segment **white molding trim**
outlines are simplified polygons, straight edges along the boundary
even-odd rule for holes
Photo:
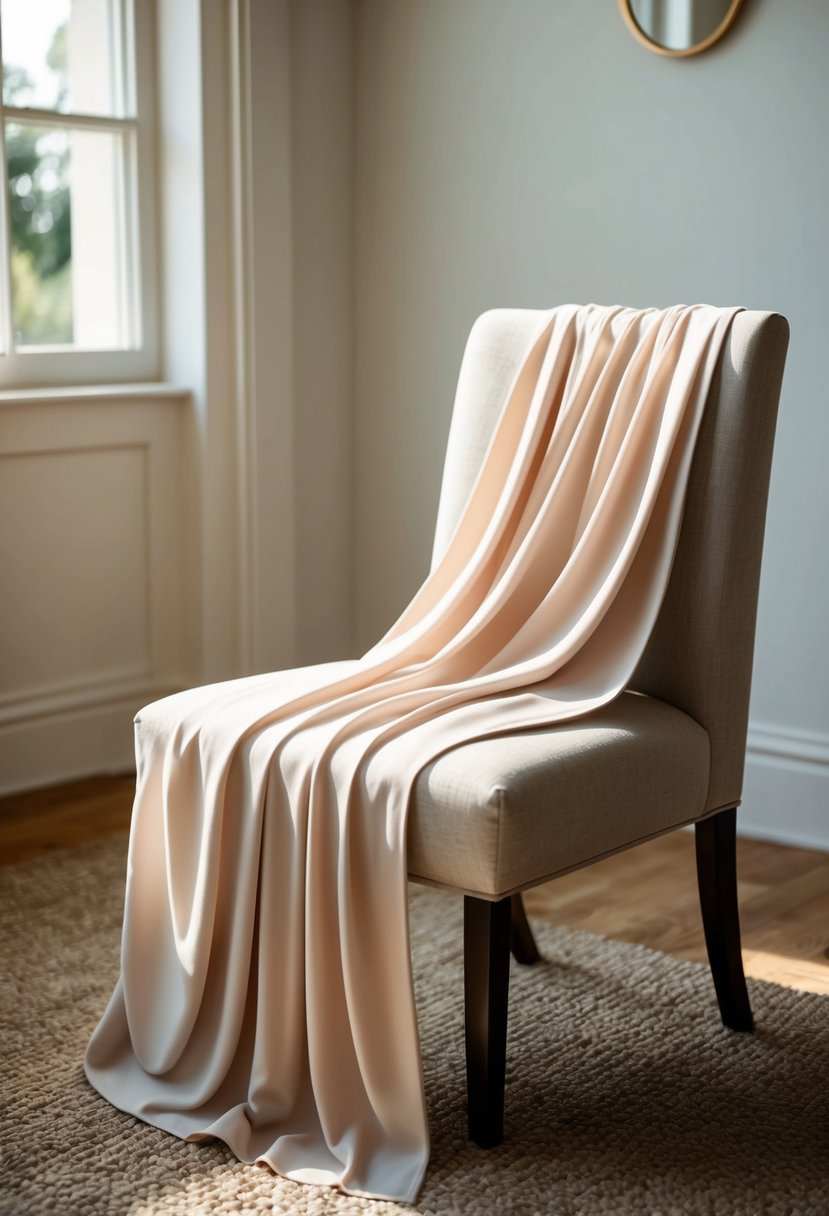
[[[750,723],[747,750],[749,756],[761,756],[772,757],[793,763],[823,766],[829,765],[829,734],[798,728],[792,728],[760,722]]]
[[[115,120],[114,126],[133,135],[127,136],[126,177],[127,188],[124,200],[123,255],[130,266],[128,311],[133,315],[128,345],[116,349],[92,350],[71,347],[15,349],[9,346],[0,362],[0,385],[32,386],[78,384],[119,381],[131,382],[158,376],[161,341],[159,327],[157,191],[158,180],[156,91],[154,62],[155,4],[139,0],[128,4],[129,49],[134,62],[126,65],[132,80],[135,111],[129,118]],[[113,122],[92,117],[92,125],[113,128]],[[60,118],[50,114],[50,121],[73,123],[71,114]],[[0,219],[7,222],[6,207],[0,203]],[[29,118],[35,119],[37,111],[28,109]],[[13,110],[7,111],[10,119],[18,117]],[[88,125],[82,115],[80,125]],[[10,313],[4,325],[10,324]]]
[[[45,446],[41,443],[36,446],[22,446],[0,450],[0,459],[33,458],[74,455],[103,454],[128,451],[141,453],[144,460],[148,458],[150,447],[149,441],[128,439],[123,441],[117,440],[110,442],[96,442],[92,441],[69,444],[55,443],[51,446]]]
[[[823,732],[753,721],[749,729],[743,799],[738,818],[738,831],[744,836],[786,845],[829,851],[829,736]]]
[[[47,717],[110,704],[126,700],[139,700],[146,705],[158,688],[182,688],[181,681],[160,681],[152,678],[147,671],[128,671],[103,678],[75,682],[17,695],[8,695],[0,698],[0,727],[17,724],[35,718]]]
[[[180,690],[182,684],[158,681],[113,686],[109,693],[102,689],[88,697],[78,696],[64,705],[43,706],[43,716],[0,722],[0,796],[96,774],[134,771],[134,742],[133,719],[143,706]]]
[[[164,382],[136,383],[127,384],[75,386],[0,390],[0,407],[15,407],[19,406],[87,403],[152,400],[168,401],[172,403],[184,401],[191,396],[191,389]]]

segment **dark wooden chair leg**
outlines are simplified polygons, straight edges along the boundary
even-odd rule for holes
[[[521,894],[517,893],[511,897],[511,952],[517,963],[524,965],[531,965],[537,963],[541,957],[526,915]]]
[[[469,1139],[484,1149],[499,1144],[503,1137],[503,1123],[512,906],[510,897],[494,902],[466,896],[464,900],[464,941],[465,1019]]]
[[[702,917],[709,960],[723,1024],[736,1031],[749,1031],[753,1029],[753,1019],[744,975],[741,946],[736,877],[736,809],[729,809],[700,821],[695,824],[697,871]]]

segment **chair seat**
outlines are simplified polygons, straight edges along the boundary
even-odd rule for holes
[[[703,816],[708,791],[710,758],[708,733],[688,715],[657,699],[628,691],[604,708],[578,720],[557,726],[470,742],[445,753],[420,772],[413,794],[408,823],[409,877],[490,898],[499,897]]]

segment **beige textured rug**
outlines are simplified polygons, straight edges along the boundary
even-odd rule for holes
[[[829,1213],[829,999],[760,983],[750,985],[758,1028],[754,1036],[734,1036],[719,1024],[708,972],[702,967],[590,935],[535,925],[546,962],[530,970],[513,966],[507,1104],[507,1143],[486,1153],[465,1141],[460,899],[413,887],[413,941],[433,1146],[427,1181],[415,1208],[351,1198],[329,1189],[294,1185],[261,1168],[239,1165],[221,1145],[187,1145],[113,1110],[87,1085],[80,1066],[85,1043],[116,979],[125,841],[120,835],[83,849],[0,871],[2,910],[0,1055],[2,1059],[0,1213],[16,1216],[244,1216],[255,1213],[420,1213],[693,1214],[808,1216]]]

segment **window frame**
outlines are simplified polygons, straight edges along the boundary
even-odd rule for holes
[[[6,329],[0,353],[0,389],[136,382],[158,379],[159,357],[156,216],[154,70],[154,5],[151,0],[123,0],[127,93],[134,103],[134,113],[124,119],[3,105],[2,41],[0,41],[0,288],[0,324]],[[126,133],[127,170],[123,220],[127,260],[130,270],[127,305],[133,344],[125,348],[100,350],[57,347],[14,349],[12,344],[11,288],[8,258],[11,246],[5,143],[6,123],[21,120],[32,124]]]

